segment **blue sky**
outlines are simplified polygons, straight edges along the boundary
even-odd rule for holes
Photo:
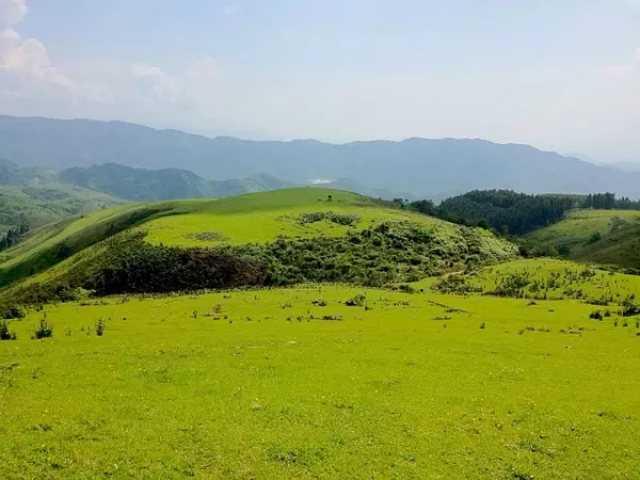
[[[640,159],[640,0],[321,0],[224,0],[0,0],[0,113],[122,120],[207,134],[276,139],[307,138],[335,141],[419,137],[478,137],[501,142],[522,142],[567,153],[580,153],[604,160]]]

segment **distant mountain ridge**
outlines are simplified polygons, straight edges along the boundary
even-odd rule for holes
[[[179,168],[189,170],[206,179],[217,181],[249,177],[263,172],[296,184],[304,184],[314,178],[351,179],[372,189],[406,193],[413,196],[439,199],[477,189],[507,189],[531,193],[582,193],[612,191],[619,196],[640,197],[640,173],[630,173],[549,152],[543,152],[527,145],[497,144],[482,140],[431,140],[415,138],[399,142],[385,141],[355,142],[337,145],[310,140],[298,140],[289,142],[267,141],[250,141],[224,137],[214,139],[173,130],[159,130],[127,123],[84,120],[61,120],[0,116],[0,154],[23,166],[67,168],[76,166],[87,167],[115,162],[126,166],[153,169]]]
[[[0,158],[0,235],[8,228],[25,225],[33,229],[47,224],[102,208],[134,202],[190,198],[216,198],[283,188],[293,185],[262,173],[243,179],[220,181],[208,181],[188,171],[179,169],[149,170],[124,166],[113,163],[86,168],[74,167],[62,171],[41,167],[29,167],[23,168],[8,160]]]
[[[147,201],[192,198],[213,197],[223,197],[283,188],[291,184],[265,174],[260,174],[244,179],[237,179],[221,181],[214,181],[206,180],[189,171],[180,169],[171,169],[151,170],[129,167],[113,163],[86,168],[74,167],[60,172],[59,177],[60,181],[96,191],[104,192],[117,197],[132,201]]]

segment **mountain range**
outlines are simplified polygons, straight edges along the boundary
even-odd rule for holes
[[[206,180],[223,181],[256,176],[265,172],[271,176],[293,184],[305,184],[320,179],[355,182],[371,192],[400,192],[407,196],[439,199],[477,189],[507,189],[535,193],[582,193],[611,191],[623,196],[640,197],[640,172],[627,172],[523,145],[492,143],[484,140],[458,139],[433,140],[414,138],[398,142],[386,141],[355,142],[344,144],[330,144],[312,140],[278,141],[251,141],[227,137],[209,138],[174,130],[160,130],[127,123],[0,116],[0,155],[24,167],[45,167],[63,169],[74,167],[92,167],[115,162],[124,166],[152,169],[181,169],[190,171]]]

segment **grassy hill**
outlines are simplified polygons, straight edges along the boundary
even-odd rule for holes
[[[577,210],[569,213],[565,219],[553,225],[537,230],[526,236],[527,241],[544,249],[551,248],[565,255],[571,259],[586,262],[592,262],[605,265],[615,265],[627,268],[640,269],[640,212],[636,211],[612,210]]]
[[[33,229],[68,218],[96,210],[126,203],[124,200],[102,193],[74,186],[55,183],[31,184],[26,186],[10,185],[0,185],[0,229],[5,229],[11,226],[26,224]]]
[[[291,185],[272,176],[261,174],[246,178],[221,181],[206,180],[188,171],[177,169],[149,170],[128,167],[113,163],[83,168],[77,167],[61,171],[37,167],[24,168],[8,160],[0,158],[0,233],[20,225],[26,225],[33,230],[45,225],[100,209],[133,201],[137,202],[193,198],[219,198],[247,193],[280,189]]]
[[[116,196],[116,197],[138,202],[147,201],[208,197],[213,198],[231,196],[246,193],[279,189],[292,185],[264,173],[247,178],[221,181],[206,180],[189,171],[175,168],[170,169],[152,170],[129,167],[113,163],[85,168],[76,167],[61,171],[58,177],[60,181]]]
[[[402,211],[390,204],[347,192],[310,188],[299,188],[247,195],[217,200],[182,200],[125,206],[96,212],[74,221],[68,221],[43,229],[17,247],[6,252],[0,267],[0,286],[8,286],[31,277],[25,284],[59,290],[80,287],[114,293],[113,288],[123,288],[127,291],[165,290],[228,286],[285,284],[309,281],[344,281],[354,283],[380,284],[389,281],[409,281],[432,274],[468,268],[474,265],[497,263],[515,256],[515,246],[483,230],[463,227],[415,213]],[[235,272],[233,278],[217,278],[220,270]],[[179,285],[166,285],[167,281],[185,281]],[[154,286],[153,279],[162,282],[162,286]],[[187,272],[171,270],[190,267]]]
[[[23,319],[0,322],[9,341],[0,341],[0,476],[11,478],[317,478],[580,478],[633,478],[640,469],[639,377],[640,310],[635,307],[640,277],[602,271],[567,260],[516,259],[516,247],[485,230],[456,225],[347,192],[302,188],[213,200],[183,200],[114,207],[43,228],[9,252],[0,267],[0,281],[12,284],[0,293],[0,303],[32,298],[66,300],[30,307]],[[77,287],[93,289],[101,298],[74,297]]]

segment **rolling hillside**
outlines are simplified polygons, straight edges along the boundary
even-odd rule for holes
[[[206,180],[188,171],[179,169],[150,170],[128,167],[114,163],[83,168],[77,167],[61,171],[39,167],[21,167],[11,161],[0,158],[0,234],[11,227],[25,225],[33,230],[45,225],[100,209],[132,202],[193,198],[216,198],[283,188],[292,185],[264,173],[246,178],[221,181]]]
[[[206,180],[189,171],[175,168],[155,170],[128,167],[120,164],[109,163],[87,168],[74,167],[63,171],[58,175],[59,181],[95,191],[102,192],[131,201],[149,201],[194,198],[214,198],[231,196],[246,193],[273,190],[293,185],[262,173],[246,178],[221,181]]]
[[[0,285],[5,287],[27,280],[17,287],[29,290],[29,295],[50,295],[52,289],[58,292],[81,287],[113,294],[122,288],[126,291],[168,290],[227,286],[285,284],[313,281],[331,281],[380,284],[392,281],[413,280],[429,275],[507,260],[515,256],[517,247],[483,230],[462,227],[415,213],[401,211],[389,204],[346,192],[309,188],[299,188],[247,195],[217,200],[181,200],[126,206],[96,212],[74,221],[66,221],[39,231],[17,247],[6,252],[4,262],[0,266]],[[230,278],[217,278],[220,271],[229,272]],[[34,288],[47,290],[46,294],[34,292]],[[154,279],[163,282],[161,286],[154,286]],[[167,284],[172,281],[186,282],[179,285]],[[177,274],[173,268],[188,269]]]
[[[23,166],[45,166],[58,168],[81,167],[117,162],[126,166],[153,169],[179,168],[189,170],[206,179],[222,180],[247,177],[263,172],[301,185],[316,179],[335,179],[348,178],[374,189],[405,193],[420,198],[439,199],[477,189],[509,189],[533,193],[584,193],[609,191],[633,198],[640,197],[640,173],[629,173],[536,149],[527,145],[497,144],[481,140],[462,140],[452,139],[432,140],[416,138],[399,142],[385,141],[354,142],[346,144],[330,144],[310,140],[257,142],[228,138],[212,139],[173,130],[160,130],[119,122],[100,122],[85,120],[61,120],[0,116],[0,154]]]
[[[104,193],[98,192],[75,186],[56,183],[39,184],[31,184],[26,186],[12,185],[0,185],[0,231],[12,226],[25,224],[33,229],[68,218],[105,208],[126,203],[126,201]]]
[[[576,210],[568,214],[567,218],[553,225],[537,230],[526,236],[527,241],[544,249],[551,248],[571,259],[584,262],[592,262],[605,265],[614,265],[634,269],[640,269],[640,212],[636,211],[612,210]]]

